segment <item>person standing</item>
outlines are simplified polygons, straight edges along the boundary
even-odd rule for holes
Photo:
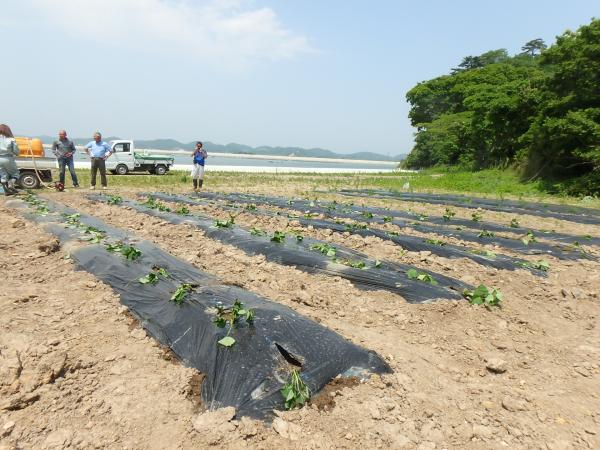
[[[58,134],[59,139],[53,143],[52,150],[57,159],[60,173],[59,180],[60,178],[60,183],[64,185],[65,181],[65,175],[66,167],[68,167],[73,184],[75,188],[79,187],[74,165],[74,155],[76,151],[74,143],[67,138],[67,134],[65,130],[60,130]]]
[[[105,162],[107,158],[111,156],[112,152],[110,146],[106,142],[102,141],[102,137],[101,133],[97,132],[94,135],[94,140],[85,145],[86,152],[91,159],[91,190],[95,190],[97,172],[99,169],[101,179],[102,189],[107,189],[106,167]]]
[[[7,196],[16,194],[15,184],[19,176],[19,168],[16,166],[15,157],[19,155],[19,149],[10,127],[4,124],[0,124],[0,179],[5,195]]]
[[[193,184],[194,192],[198,192],[203,185],[204,172],[205,160],[208,156],[206,151],[203,148],[203,143],[197,140],[195,150],[192,154],[193,160],[193,168],[191,173]]]

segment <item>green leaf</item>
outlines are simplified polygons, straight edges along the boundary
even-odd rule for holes
[[[122,197],[118,195],[110,195],[109,197],[108,195],[107,203],[109,204],[113,204],[118,205],[116,204],[121,204],[123,201]]]
[[[271,241],[278,243],[282,243],[284,242],[286,237],[286,233],[284,232],[279,231],[275,231],[272,237],[271,236]]]
[[[143,277],[139,278],[138,282],[139,281],[142,284],[155,284],[158,282],[158,278],[156,274],[152,273],[149,273],[149,274]]]
[[[253,227],[250,232],[251,235],[258,236],[262,236],[267,234],[266,231],[263,230],[259,228]]]
[[[219,344],[225,347],[230,347],[234,345],[236,341],[233,337],[229,336],[225,336],[225,337],[218,341],[218,345]]]
[[[220,328],[224,328],[225,327],[227,322],[224,318],[220,317],[218,317],[213,320],[213,321],[216,325],[216,326]]]

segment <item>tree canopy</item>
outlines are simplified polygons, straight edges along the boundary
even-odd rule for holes
[[[467,56],[451,73],[418,84],[405,95],[411,106],[409,117],[416,130],[415,145],[404,164],[410,168],[423,168],[438,165],[458,165],[475,170],[492,167],[517,166],[526,179],[541,177],[550,180],[577,179],[571,186],[572,193],[600,194],[600,20],[593,19],[590,24],[560,36],[548,49],[542,39],[534,39],[524,44],[521,53],[511,57],[505,49],[492,50],[477,56]]]

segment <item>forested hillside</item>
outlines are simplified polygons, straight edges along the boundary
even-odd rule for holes
[[[412,106],[409,115],[412,125],[417,128],[415,146],[405,162],[408,168],[424,168],[439,165],[459,166],[474,170],[492,167],[516,166],[525,180],[540,178],[547,180],[550,187],[571,194],[600,194],[600,20],[594,18],[590,24],[559,36],[554,44],[547,48],[541,39],[532,40],[524,45],[520,54],[510,57],[505,49],[493,50],[478,56],[467,56],[450,74],[420,83],[405,95]]]

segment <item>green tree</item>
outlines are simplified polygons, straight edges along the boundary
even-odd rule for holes
[[[421,168],[437,165],[459,165],[477,169],[498,166],[517,165],[526,179],[542,177],[572,193],[600,194],[600,20],[593,19],[590,24],[579,28],[576,32],[567,31],[548,49],[541,38],[527,42],[519,55],[510,57],[505,49],[492,50],[477,56],[467,56],[452,73],[419,83],[407,93],[406,97],[411,106],[409,114],[412,125],[416,127],[415,145],[405,163],[408,167]]]
[[[536,56],[536,52],[540,53],[547,48],[547,46],[542,38],[538,38],[529,41],[521,47],[522,53],[532,56]]]
[[[586,26],[582,26],[577,32],[568,31],[558,38],[556,44],[547,49],[540,57],[541,64],[552,68],[552,73],[548,78],[546,84],[546,99],[531,127],[521,140],[527,146],[521,157],[525,164],[527,175],[531,177],[542,176],[560,178],[585,176],[600,179],[598,173],[600,169],[600,20],[596,19]],[[599,184],[591,193],[600,191]]]

